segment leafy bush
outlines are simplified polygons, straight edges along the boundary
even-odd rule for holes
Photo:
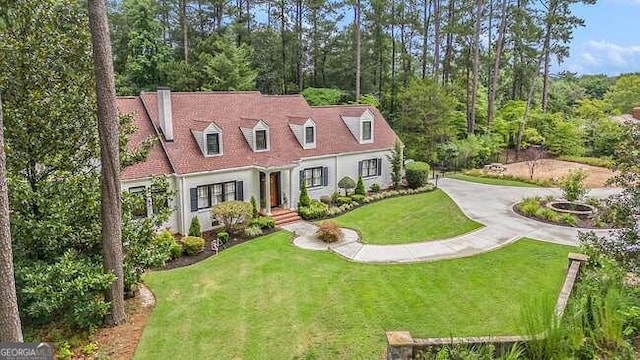
[[[530,216],[534,216],[538,211],[541,207],[540,198],[536,197],[532,198],[524,198],[520,204],[518,205],[518,209],[523,213]]]
[[[362,176],[360,176],[359,175],[358,180],[354,193],[355,192],[356,195],[363,195],[363,197],[366,193],[365,187],[363,181]]]
[[[229,233],[225,231],[220,231],[222,232],[218,232],[216,236],[218,240],[224,244],[229,240]]]
[[[329,88],[319,88],[307,87],[300,93],[311,106],[326,105],[334,105],[339,104],[341,99],[344,95],[343,91],[339,89]]]
[[[307,190],[306,183],[303,182],[300,194],[298,206],[301,207],[307,207],[311,204],[311,199],[309,195]]]
[[[351,198],[352,200],[359,203],[363,203],[365,199],[365,195],[355,194],[356,195],[352,195]]]
[[[428,183],[428,179],[430,170],[430,166],[426,163],[422,162],[413,162],[405,165],[407,183],[410,188],[415,189],[424,186]]]
[[[479,169],[471,169],[463,172],[464,176],[465,175],[483,178],[498,179],[508,180],[513,181],[517,181],[525,183],[537,185],[543,187],[551,187],[558,184],[556,181],[549,179],[535,179],[523,178],[512,175],[506,174],[498,174],[485,172]]]
[[[340,205],[348,204],[352,203],[352,201],[351,197],[347,196],[341,196],[337,198],[337,204]]]
[[[379,193],[381,189],[379,184],[375,183],[371,185],[369,190],[374,193]]]
[[[599,167],[611,168],[613,165],[613,159],[606,157],[590,157],[572,156],[564,155],[566,156],[561,156],[557,158],[559,160],[579,163]]]
[[[198,216],[193,216],[195,217],[192,217],[188,233],[189,236],[201,237],[202,235],[200,222]]]
[[[562,216],[561,220],[566,224],[573,227],[577,226],[578,222],[578,218],[575,216],[570,214],[566,214]]]
[[[166,248],[170,255],[170,258],[173,259],[178,258],[182,253],[182,248],[180,244],[176,240],[172,234],[167,230],[165,230],[158,234],[155,241],[158,246],[162,248]]]
[[[251,206],[252,210],[252,218],[256,218],[260,215],[259,214],[255,198],[254,196],[251,196],[250,201]]]
[[[356,183],[351,177],[347,176],[345,176],[339,180],[338,185],[339,188],[344,190],[345,191],[345,195],[348,195],[348,191],[355,188],[356,187]]]
[[[230,233],[234,233],[242,231],[247,226],[251,220],[252,214],[252,209],[250,204],[242,201],[226,201],[212,207],[211,212],[213,218],[217,219],[220,223],[224,225],[226,231]]]
[[[552,222],[556,223],[560,222],[560,215],[555,211],[551,209],[544,207],[542,207],[536,211],[535,216],[542,219]]]
[[[563,197],[567,200],[572,202],[579,200],[586,195],[587,191],[584,185],[584,179],[588,176],[585,172],[580,169],[576,170],[572,170],[563,178],[562,185]]]
[[[340,193],[338,192],[333,192],[331,196],[331,199],[332,203],[336,204],[337,202],[337,200],[340,195]]]
[[[325,221],[319,225],[316,234],[319,239],[327,243],[336,242],[342,239],[343,234],[338,224],[332,221]]]
[[[315,200],[312,200],[309,206],[305,207],[299,207],[298,211],[301,217],[306,220],[319,218],[327,216],[328,205]]]
[[[204,249],[205,240],[201,237],[187,236],[182,239],[183,248],[186,255],[192,256],[203,251]]]
[[[327,204],[327,205],[331,205],[333,203],[332,198],[333,197],[329,196],[323,195],[325,196],[321,196],[320,199],[321,202]]]
[[[257,226],[261,228],[262,229],[267,229],[274,228],[275,226],[275,220],[270,216],[260,216],[251,220],[251,226]]]
[[[255,237],[259,236],[263,234],[263,232],[260,226],[256,225],[252,225],[244,229],[244,232],[246,236],[251,237]]]

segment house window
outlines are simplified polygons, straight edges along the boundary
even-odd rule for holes
[[[224,193],[225,201],[231,201],[236,200],[235,193],[236,195],[235,182],[229,182],[224,184]]]
[[[313,126],[307,126],[309,127],[305,127],[305,143],[307,144],[311,144],[315,143],[315,130]]]
[[[205,209],[226,201],[236,200],[236,181],[231,182],[221,183],[200,186],[197,187],[198,201],[198,209]]]
[[[256,130],[255,134],[256,136],[256,140],[255,138],[256,144],[256,150],[266,150],[267,148],[267,131],[265,130]]]
[[[364,121],[362,124],[362,140],[364,141],[371,140],[372,138],[372,125],[371,121]]]
[[[378,159],[368,159],[370,160],[366,160],[362,161],[362,177],[368,177],[377,176],[381,174],[378,174]]]
[[[323,168],[321,167],[316,167],[318,168],[313,168],[305,169],[304,172],[304,178],[307,188],[314,187],[322,186],[323,172]]]
[[[216,155],[220,154],[220,149],[219,134],[217,133],[209,133],[211,134],[206,134],[206,143],[207,155]]]
[[[135,197],[135,203],[132,212],[133,217],[138,218],[143,218],[147,216],[146,192],[146,186],[139,186],[137,187],[133,187],[129,188],[129,193]]]
[[[200,186],[202,187],[198,187],[198,209],[210,208],[209,187],[207,186]]]
[[[221,203],[224,201],[223,187],[223,184],[213,184],[215,185],[211,185],[212,191],[212,199],[211,204],[214,205]]]

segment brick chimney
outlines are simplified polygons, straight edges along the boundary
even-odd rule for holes
[[[171,92],[170,88],[166,87],[158,87],[157,90],[158,112],[160,127],[164,136],[167,141],[174,141],[173,132],[172,112],[171,99]]]
[[[639,120],[640,120],[640,107],[634,107],[633,111],[633,115],[634,119]]]

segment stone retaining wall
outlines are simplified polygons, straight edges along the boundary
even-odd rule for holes
[[[511,348],[514,344],[525,343],[531,339],[527,336],[497,336],[430,338],[421,339],[412,337],[410,333],[406,331],[390,331],[386,333],[387,339],[387,360],[410,360],[415,358],[420,352],[436,352],[445,345],[475,345],[490,344],[494,345],[498,354]],[[568,256],[569,263],[567,272],[564,283],[556,302],[555,311],[557,316],[562,317],[570,295],[577,279],[582,264],[588,260],[587,256],[582,254],[570,253]]]

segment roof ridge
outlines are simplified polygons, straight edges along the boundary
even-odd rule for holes
[[[139,96],[129,95],[123,95],[121,96],[116,96],[116,99],[135,99],[139,98]]]
[[[256,94],[263,95],[260,91],[256,90],[250,90],[252,91],[246,90],[248,91],[197,91],[189,92],[171,91],[171,95],[188,95],[209,94]],[[155,93],[157,93],[157,91],[142,91],[141,94],[146,93],[150,94]]]
[[[349,107],[375,107],[375,106],[367,104],[336,104],[334,105],[321,105],[309,106],[312,108],[330,108]]]

